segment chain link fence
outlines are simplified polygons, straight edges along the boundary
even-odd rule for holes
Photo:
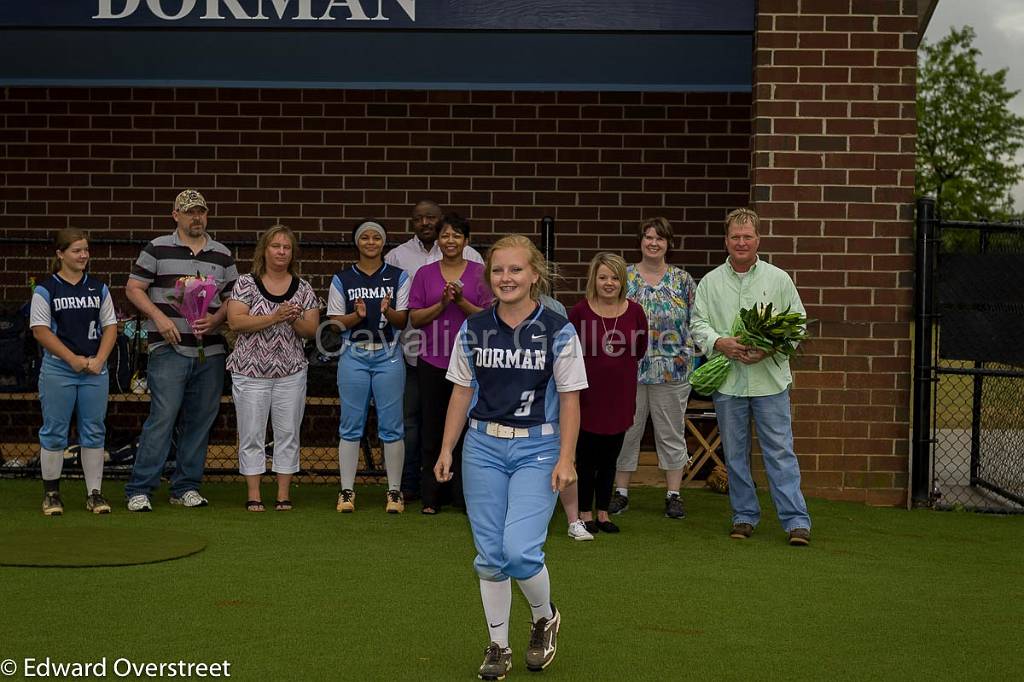
[[[150,397],[145,379],[146,343],[144,332],[140,335],[138,319],[119,322],[119,341],[107,365],[111,383],[106,422],[106,457],[105,478],[126,478],[131,470],[142,427],[149,412]],[[323,354],[311,343],[307,349],[311,359],[305,411],[301,432],[300,473],[295,476],[298,482],[336,482],[338,474],[337,441],[339,402],[336,379],[337,363],[330,353]],[[40,472],[38,459],[39,449],[37,437],[42,418],[30,370],[26,386],[0,386],[0,409],[3,413],[3,435],[0,439],[0,477],[38,477]],[[210,434],[205,475],[213,480],[237,477],[237,426],[231,394],[230,374],[226,373],[219,413]],[[363,440],[359,474],[363,480],[384,476],[382,455],[376,432],[375,414],[371,408]],[[70,445],[65,452],[64,475],[81,475],[78,440],[73,418],[68,440]],[[273,429],[268,425],[268,471],[273,451]],[[171,443],[167,472],[173,470],[177,437]],[[27,353],[38,352],[29,344]]]
[[[936,507],[1024,513],[1024,318],[1024,226],[953,223],[940,223],[940,248],[936,267],[935,302],[937,336],[933,351],[935,387],[933,409],[932,500]]]
[[[150,396],[146,382],[147,338],[138,317],[127,317],[122,311],[132,310],[123,296],[122,282],[146,240],[97,238],[89,239],[92,253],[90,272],[109,284],[120,316],[118,341],[107,363],[111,382],[106,421],[106,478],[125,479],[130,474],[142,427],[149,413]],[[26,281],[23,300],[0,303],[0,477],[40,477],[38,433],[42,421],[36,384],[40,351],[27,327],[30,286]],[[319,349],[314,341],[307,342],[308,374],[307,398],[301,433],[300,473],[294,477],[298,483],[336,483],[338,479],[338,408],[337,361],[330,340],[325,339]],[[231,394],[230,373],[226,373],[219,412],[210,433],[205,472],[209,481],[238,478],[237,426]],[[350,264],[357,254],[351,241],[303,241],[303,277],[325,295],[333,272]],[[370,409],[363,442],[357,482],[374,482],[385,475],[374,411]],[[11,249],[26,256],[27,269],[45,273],[49,266],[50,240],[42,238],[4,239]],[[78,440],[73,417],[62,475],[81,476]],[[247,271],[253,242],[221,241],[235,253],[240,272]],[[268,472],[273,452],[273,430],[268,423]],[[176,438],[171,444],[166,473],[173,471]],[[321,299],[321,320],[326,320],[326,303]],[[231,332],[225,335],[233,346]],[[388,242],[389,249],[399,243]]]

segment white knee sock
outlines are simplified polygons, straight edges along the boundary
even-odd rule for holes
[[[390,443],[383,443],[383,450],[389,490],[400,490],[405,454],[404,441],[400,440]]]
[[[545,565],[541,571],[529,579],[516,581],[529,602],[534,623],[541,618],[551,618],[553,614],[550,603],[550,583],[548,570]]]
[[[351,441],[339,440],[339,457],[340,485],[341,489],[353,489],[356,474],[358,466],[358,460],[360,452],[360,441]]]
[[[40,448],[40,463],[42,479],[50,481],[60,479],[63,465],[63,452],[50,450]]]
[[[480,579],[480,590],[490,638],[494,642],[503,648],[508,647],[509,620],[511,605],[511,580],[497,582]]]
[[[104,461],[104,452],[102,448],[87,448],[83,447],[81,450],[81,463],[86,484],[87,494],[94,490],[98,491],[101,490]]]

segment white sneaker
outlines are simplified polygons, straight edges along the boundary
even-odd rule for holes
[[[208,500],[202,496],[195,490],[188,490],[180,497],[176,497],[172,496],[169,501],[173,505],[180,505],[189,508],[203,507],[209,504]]]
[[[583,521],[578,519],[568,526],[568,536],[574,540],[579,541],[590,541],[594,539],[594,536],[587,530]]]
[[[130,497],[127,502],[127,509],[131,512],[147,512],[152,511],[150,500],[148,496],[143,494],[137,494]]]

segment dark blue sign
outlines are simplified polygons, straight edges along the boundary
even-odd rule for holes
[[[5,0],[0,3],[0,27],[48,28],[67,27],[134,27],[240,29],[248,28],[327,29],[374,29],[573,31],[618,31],[751,33],[754,29],[754,0],[317,0]]]

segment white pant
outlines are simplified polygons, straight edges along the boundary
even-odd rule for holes
[[[266,472],[266,455],[265,448],[268,414],[271,418],[274,435],[273,458],[272,470],[276,473],[291,474],[299,471],[299,437],[305,404],[307,372],[304,368],[298,373],[280,378],[253,378],[236,373],[232,373],[232,391],[236,414],[239,443],[239,472],[244,475],[258,475]]]
[[[637,470],[640,445],[646,425],[648,414],[650,414],[654,429],[655,442],[660,468],[667,471],[683,469],[688,460],[685,432],[685,411],[691,387],[687,381],[659,384],[639,384],[637,388],[636,405],[633,424],[626,433],[616,464],[617,471],[632,472]]]

